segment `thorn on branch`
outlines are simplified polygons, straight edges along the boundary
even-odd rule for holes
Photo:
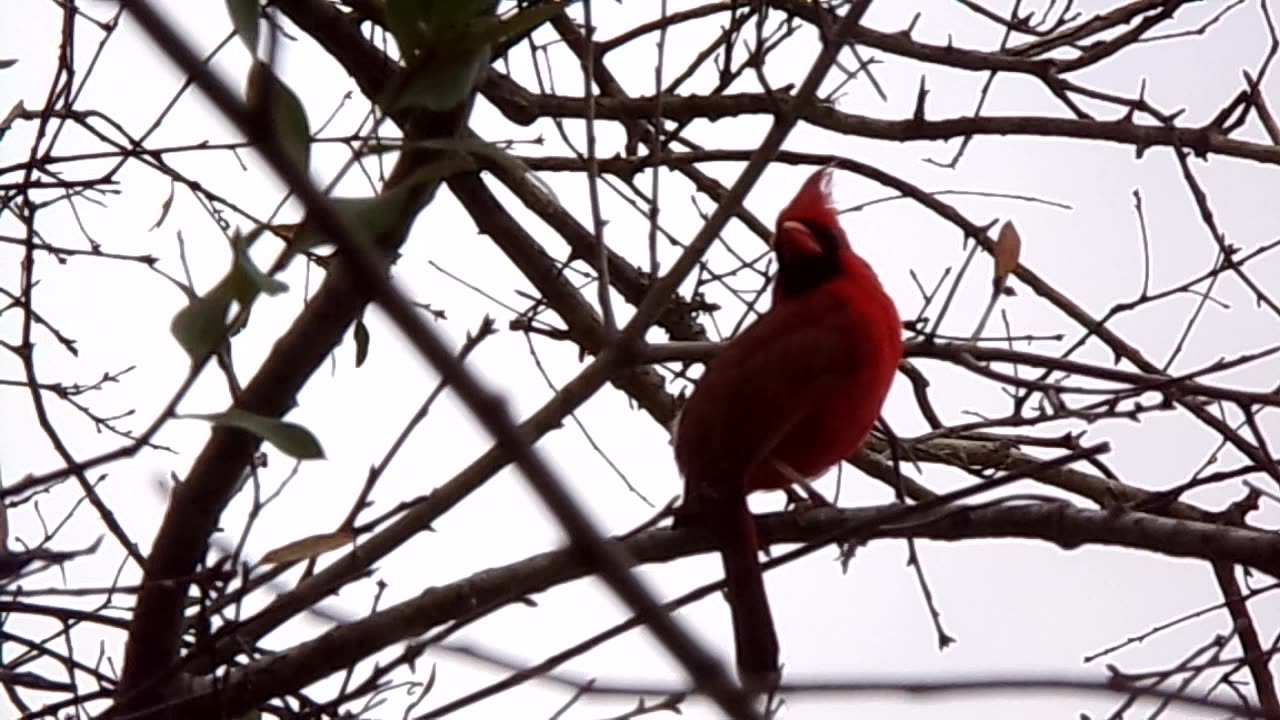
[[[926,76],[922,74],[920,79],[919,88],[917,93],[916,102],[912,117],[916,122],[923,122],[925,119],[925,106],[927,97],[929,93],[926,82]]]

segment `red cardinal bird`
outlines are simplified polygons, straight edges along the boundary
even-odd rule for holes
[[[676,461],[685,479],[684,505],[679,512],[680,522],[702,526],[714,536],[722,556],[733,625],[739,674],[745,686],[760,689],[775,687],[779,679],[778,642],[757,559],[758,542],[746,495],[757,490],[782,489],[799,480],[819,475],[858,449],[878,417],[902,354],[900,317],[869,264],[853,252],[832,208],[829,170],[815,172],[779,216],[772,242],[778,261],[771,309],[724,346],[707,368],[679,416],[674,440]]]

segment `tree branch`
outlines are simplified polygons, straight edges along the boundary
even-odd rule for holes
[[[392,644],[418,636],[477,608],[506,604],[589,575],[593,567],[569,548],[538,554],[509,565],[488,569],[453,583],[425,590],[418,596],[329,631],[312,640],[230,672],[226,679],[200,696],[188,698],[180,709],[197,717],[215,707],[229,715],[245,712],[263,701],[309,685]],[[1071,549],[1087,545],[1107,545],[1173,556],[1243,564],[1273,575],[1280,575],[1280,537],[1272,533],[1122,511],[1083,509],[1062,501],[953,507],[922,521],[877,530],[873,539],[910,537],[943,541],[982,539],[1032,539]],[[850,509],[822,508],[801,512],[758,516],[762,544],[809,543],[855,523],[873,525],[877,517],[899,509],[898,504]],[[698,532],[663,528],[643,532],[624,541],[612,540],[620,554],[638,564],[663,563],[715,550],[712,543]]]
[[[1186,147],[1200,156],[1220,155],[1280,165],[1280,147],[1234,139],[1211,127],[1197,128],[1174,126],[1141,125],[1125,120],[1105,121],[1044,116],[998,116],[889,120],[843,112],[825,103],[795,108],[796,95],[777,90],[773,93],[740,93],[717,95],[664,95],[661,99],[651,96],[623,99],[604,97],[596,99],[595,118],[626,121],[639,117],[659,117],[679,121],[702,120],[713,121],[751,115],[770,115],[778,106],[796,114],[808,124],[844,135],[899,142],[953,139],[973,135],[1029,136],[1100,141],[1133,147],[1139,156],[1150,147]],[[491,71],[482,87],[483,94],[512,122],[528,126],[541,117],[586,119],[586,104],[581,98],[548,94],[534,94],[497,72]]]

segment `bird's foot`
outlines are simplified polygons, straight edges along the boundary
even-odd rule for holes
[[[680,513],[683,506],[676,507],[677,499],[673,497],[661,508],[652,516],[620,537],[624,540],[656,526],[669,517],[674,518],[673,527],[682,527]]]
[[[815,489],[806,481],[800,481],[794,486],[785,488],[787,499],[786,510],[793,512],[800,513],[819,508],[834,507],[833,503]],[[796,488],[802,488],[802,492]]]

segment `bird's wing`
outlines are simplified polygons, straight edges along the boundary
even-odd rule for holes
[[[776,307],[727,345],[710,364],[682,412],[676,439],[676,457],[690,490],[742,492],[742,484],[754,465],[766,457],[794,425],[841,386],[863,364],[858,349],[857,319],[843,313],[800,314]]]

